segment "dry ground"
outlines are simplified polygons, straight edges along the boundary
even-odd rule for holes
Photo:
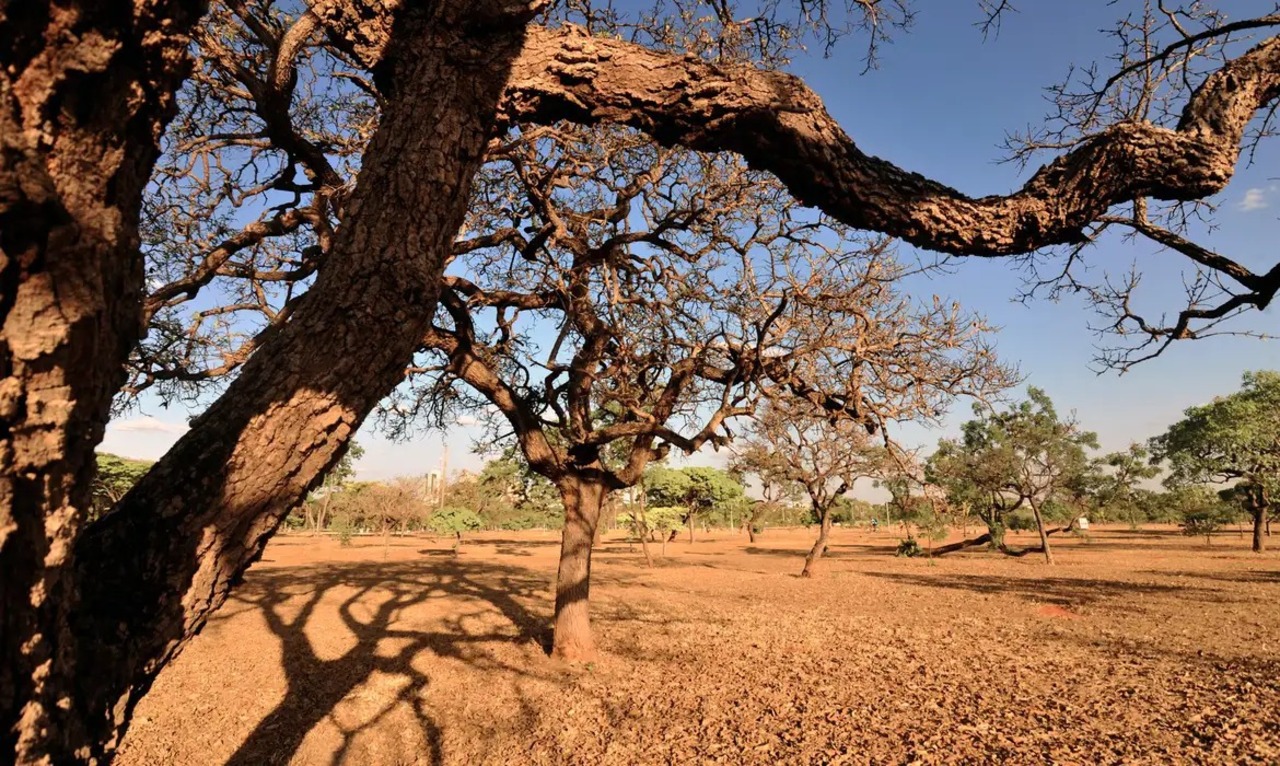
[[[1280,554],[1252,555],[1235,532],[1220,535],[1211,547],[1167,529],[1093,529],[1090,541],[1059,539],[1059,565],[974,551],[930,561],[893,558],[896,533],[838,530],[819,580],[796,578],[811,537],[803,530],[770,530],[754,547],[730,532],[672,545],[653,571],[626,542],[610,539],[595,555],[594,619],[603,657],[588,667],[566,667],[548,659],[540,646],[549,617],[557,538],[547,533],[478,535],[456,558],[431,538],[358,539],[352,547],[305,537],[279,537],[231,600],[143,700],[118,762],[124,766],[171,764],[407,764],[1280,763]]]

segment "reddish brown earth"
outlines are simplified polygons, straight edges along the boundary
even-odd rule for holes
[[[972,551],[932,561],[892,557],[896,533],[835,530],[833,551],[815,580],[797,578],[810,537],[804,530],[769,530],[755,546],[731,532],[671,544],[655,570],[645,570],[639,549],[610,538],[595,555],[594,617],[603,656],[591,666],[569,667],[548,660],[540,644],[549,621],[557,537],[549,533],[478,534],[455,559],[442,538],[358,539],[352,547],[306,537],[277,538],[241,588],[141,703],[118,764],[437,764],[1280,763],[1280,554],[1250,555],[1246,538],[1223,532],[1211,546],[1168,529],[1093,529],[1090,540],[1059,539],[1059,565]]]

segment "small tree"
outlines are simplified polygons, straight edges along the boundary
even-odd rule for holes
[[[1146,517],[1143,507],[1144,491],[1138,486],[1142,481],[1152,479],[1160,474],[1159,467],[1152,464],[1150,451],[1142,445],[1133,442],[1127,450],[1109,453],[1095,460],[1095,466],[1098,470],[1091,489],[1100,509],[1109,512],[1115,510],[1134,528]]]
[[[836,502],[850,492],[859,478],[880,475],[885,469],[887,454],[885,447],[873,444],[867,426],[849,420],[831,418],[806,401],[791,397],[771,400],[757,417],[747,447],[739,453],[738,460],[745,470],[771,476],[777,481],[792,482],[803,488],[809,499],[813,516],[819,527],[817,538],[806,557],[801,577],[813,577],[818,561],[827,550],[833,520],[832,512]]]
[[[713,510],[722,509],[738,503],[745,497],[743,484],[731,473],[721,469],[697,466],[674,469],[663,466],[656,466],[645,474],[645,483],[648,499],[659,506],[679,506],[685,508],[686,514],[682,521],[682,526],[687,526],[690,544],[694,542],[695,519],[708,517]],[[678,530],[668,533],[673,541]]]
[[[365,449],[352,439],[348,444],[342,457],[325,476],[320,487],[303,505],[304,523],[314,534],[319,534],[329,526],[329,515],[331,508],[333,495],[348,486],[355,476],[354,463],[365,455]]]
[[[444,506],[431,514],[426,523],[429,530],[436,534],[443,535],[451,535],[455,538],[452,550],[456,554],[463,539],[463,532],[479,530],[483,527],[483,522],[477,514],[469,509],[453,506]]]
[[[763,531],[763,520],[771,514],[776,514],[781,504],[798,499],[803,492],[799,485],[788,478],[788,469],[785,461],[765,444],[757,441],[749,441],[735,447],[729,471],[743,477],[754,476],[760,486],[761,500],[751,504],[744,518],[749,543],[755,544],[757,536]]]
[[[1280,477],[1280,382],[1280,372],[1263,371],[1244,373],[1242,390],[1204,405],[1187,408],[1184,419],[1170,426],[1167,432],[1152,439],[1150,444],[1156,460],[1167,461],[1170,472],[1166,485],[1179,486],[1188,484],[1237,482],[1235,491],[1253,518],[1252,551],[1261,553],[1265,548],[1264,536],[1275,487]]]

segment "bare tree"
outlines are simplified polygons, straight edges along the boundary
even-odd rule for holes
[[[543,2],[434,0],[410,4],[320,0],[263,37],[273,45],[263,82],[281,93],[301,70],[296,54],[322,38],[376,91],[379,127],[360,159],[360,181],[327,212],[335,222],[330,249],[290,258],[317,264],[306,295],[258,336],[223,396],[115,512],[70,544],[87,508],[90,458],[138,318],[141,267],[132,242],[140,197],[188,50],[186,35],[202,6],[174,1],[123,12],[51,4],[0,5],[4,63],[3,167],[5,500],[0,553],[6,566],[2,729],[22,759],[83,760],[109,751],[148,679],[194,635],[282,518],[338,456],[349,434],[401,376],[432,314],[439,276],[468,203],[470,182],[501,117],[550,124],[562,119],[628,124],[669,145],[738,152],[757,168],[775,172],[794,196],[849,225],[879,231],[943,252],[1003,257],[1083,241],[1117,205],[1200,200],[1224,188],[1247,142],[1268,132],[1265,120],[1280,90],[1280,37],[1265,38],[1249,49],[1241,36],[1274,28],[1280,13],[1222,24],[1175,8],[1151,45],[1153,67],[1170,69],[1207,41],[1222,41],[1217,60],[1200,56],[1167,111],[1172,117],[1106,118],[1012,194],[975,199],[863,153],[798,80],[772,71],[799,39],[831,44],[849,29],[831,19],[848,18],[866,33],[870,63],[884,34],[909,22],[910,3],[681,3],[659,6],[630,21],[637,33],[616,39],[584,34],[581,27],[532,23]],[[1210,250],[1170,246],[1230,289],[1224,301],[1192,306],[1188,324],[1148,322],[1164,338],[1192,337],[1204,321],[1269,303],[1280,282],[1277,269],[1256,272]],[[566,4],[587,29],[611,12],[583,1]],[[316,195],[305,173],[279,179],[284,194]],[[696,45],[666,31],[706,16]],[[272,270],[266,261],[252,267],[265,285]]]
[[[919,306],[895,293],[895,281],[909,270],[895,261],[886,241],[866,239],[800,211],[776,183],[730,157],[659,148],[630,130],[585,131],[562,127],[523,130],[497,150],[478,182],[470,219],[445,277],[439,317],[425,338],[426,355],[412,371],[425,379],[387,407],[388,414],[450,421],[445,404],[495,412],[494,439],[508,434],[519,443],[531,468],[557,484],[567,513],[557,583],[554,654],[569,659],[589,658],[595,651],[588,618],[591,551],[602,503],[609,492],[636,485],[647,464],[675,448],[687,453],[728,442],[735,420],[752,414],[763,397],[784,391],[836,419],[849,419],[865,432],[947,401],[957,393],[997,386],[1005,376],[985,341],[985,324],[940,301]]]
[[[761,501],[753,502],[744,520],[749,543],[755,544],[759,526],[766,513],[777,508],[782,501],[795,499],[802,491],[798,485],[789,478],[789,468],[786,461],[774,452],[770,446],[757,440],[750,440],[734,445],[729,471],[744,476],[754,476],[760,487]]]
[[[779,396],[768,402],[755,420],[747,448],[741,454],[745,467],[753,473],[777,480],[793,482],[803,487],[819,529],[817,538],[806,557],[801,577],[814,577],[818,560],[826,553],[832,524],[831,512],[835,503],[853,489],[857,479],[881,476],[891,461],[888,451],[893,447],[875,441],[864,424],[846,419],[834,419],[805,400]]]

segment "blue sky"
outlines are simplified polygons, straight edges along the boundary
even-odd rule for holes
[[[863,49],[852,39],[830,57],[800,57],[793,67],[826,101],[828,108],[862,149],[974,195],[1003,193],[1015,188],[1034,170],[998,162],[1005,133],[1039,123],[1048,108],[1042,88],[1061,80],[1069,66],[1103,59],[1113,51],[1101,30],[1111,25],[1120,11],[1102,0],[1058,3],[1023,1],[1022,12],[1006,16],[1000,36],[984,40],[973,24],[978,19],[977,2],[921,3],[914,28],[881,51],[880,69],[859,76]],[[1015,303],[1021,280],[1010,261],[972,259],[927,286],[929,291],[956,298],[1002,327],[997,340],[1002,357],[1019,365],[1028,383],[1045,389],[1062,411],[1074,410],[1085,428],[1097,431],[1104,449],[1118,449],[1158,433],[1187,407],[1235,389],[1244,370],[1280,367],[1280,343],[1224,337],[1176,344],[1163,355],[1124,374],[1096,374],[1090,367],[1097,340],[1087,326],[1095,318],[1081,301]],[[1280,141],[1263,145],[1251,167],[1241,167],[1227,190],[1217,198],[1219,227],[1198,241],[1253,266],[1280,261]],[[359,438],[368,452],[356,467],[362,479],[421,473],[438,466],[444,441],[450,444],[450,468],[477,468],[481,459],[471,454],[471,430],[461,426],[447,435],[427,434],[408,443],[392,444],[366,428]],[[109,425],[102,450],[155,459],[180,435],[189,413],[144,402],[143,409]],[[1090,253],[1091,262],[1109,271],[1125,272],[1137,257],[1145,272],[1144,294],[1176,310],[1182,258],[1108,241]],[[959,403],[940,432],[906,427],[900,434],[908,442],[933,443],[970,415],[968,403]],[[1274,309],[1249,315],[1242,325],[1263,332],[1279,330]],[[1255,1],[1220,4],[1241,13],[1261,5]],[[715,462],[717,458],[696,456],[694,462]]]

